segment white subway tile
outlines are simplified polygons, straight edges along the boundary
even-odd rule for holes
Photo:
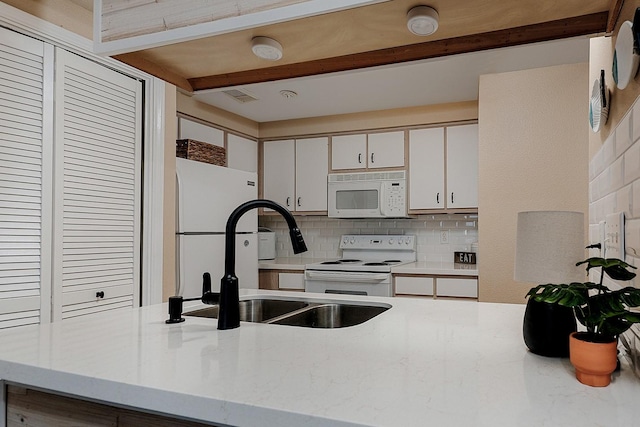
[[[620,188],[624,185],[624,158],[620,157],[614,161],[610,168],[611,180],[609,186],[610,191],[614,191]]]
[[[632,132],[630,126],[631,119],[630,121],[631,114],[626,114],[624,118],[620,121],[616,129],[615,148],[616,157],[620,156],[631,146],[632,142]]]
[[[612,131],[608,138],[606,139],[602,148],[603,152],[603,167],[606,168],[612,164],[616,160],[615,151],[615,131]]]
[[[631,192],[632,194],[632,184],[622,188],[616,192],[616,205],[615,210],[618,212],[623,211],[626,217],[631,217],[631,212],[632,208],[631,203],[632,197]]]
[[[624,179],[626,185],[637,179],[640,178],[640,142],[639,142],[632,145],[627,151],[624,155]]]
[[[637,99],[633,107],[631,115],[631,119],[633,130],[632,137],[634,142],[640,140],[640,103]]]
[[[640,219],[636,219],[634,220],[627,220],[625,223],[625,253],[629,256],[640,259]]]
[[[631,218],[640,218],[640,179],[632,184],[632,196],[631,194],[632,202],[632,207]]]

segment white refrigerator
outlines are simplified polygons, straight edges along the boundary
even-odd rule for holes
[[[219,292],[220,281],[224,273],[225,243],[225,229],[227,220],[231,212],[242,203],[257,198],[257,174],[180,158],[176,158],[176,220],[177,226],[176,239],[177,269],[176,294],[186,298],[202,296],[202,276],[205,271],[211,274],[212,288],[213,292]],[[241,217],[236,229],[236,274],[241,288],[258,288],[258,253],[257,210],[251,210]]]

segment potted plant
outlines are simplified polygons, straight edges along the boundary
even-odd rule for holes
[[[607,259],[594,257],[578,263],[576,265],[586,264],[587,273],[591,268],[601,268],[600,280],[598,284],[591,282],[563,284],[542,284],[531,289],[526,296],[531,299],[572,308],[577,319],[587,330],[583,332],[575,332],[570,335],[570,359],[576,370],[576,378],[582,383],[593,386],[607,386],[611,380],[611,373],[615,370],[617,363],[617,337],[636,323],[640,323],[640,312],[630,312],[627,308],[640,306],[640,289],[629,286],[613,291],[603,284],[605,272],[612,280],[627,281],[632,279],[637,275],[627,269],[636,268],[619,259]]]

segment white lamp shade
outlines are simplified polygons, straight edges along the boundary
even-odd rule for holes
[[[531,211],[518,213],[516,256],[514,277],[516,281],[542,284],[553,283],[558,284],[562,283],[583,282],[586,278],[586,272],[584,266],[576,267],[576,263],[583,260],[585,256],[584,239],[584,214],[580,212],[558,211]]]

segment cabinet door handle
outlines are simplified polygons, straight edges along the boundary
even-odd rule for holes
[[[358,156],[358,163],[360,164],[362,163],[361,156],[362,158],[362,153],[359,153]]]
[[[373,165],[374,161],[374,153],[371,153],[371,162]]]
[[[451,196],[451,202],[453,205],[454,201],[454,194],[452,191]]]
[[[286,200],[286,206],[289,207],[290,205],[290,197],[287,197]]]
[[[300,207],[301,207],[301,197],[298,197],[297,200],[297,206]]]
[[[436,196],[436,200],[437,204],[440,204],[439,199],[439,191]]]
[[[105,294],[104,295],[104,291],[99,291],[97,292],[96,293],[96,298],[100,298],[100,299],[104,298]]]

